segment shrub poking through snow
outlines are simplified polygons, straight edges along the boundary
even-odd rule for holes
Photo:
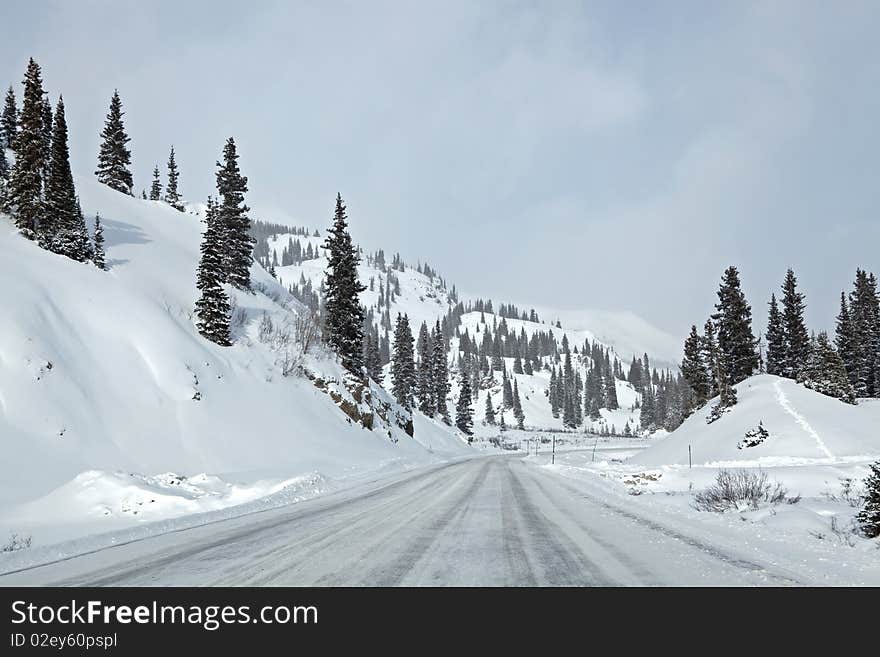
[[[25,536],[12,532],[8,542],[0,547],[0,552],[13,552],[31,547],[32,541],[32,537],[29,535]]]
[[[880,536],[880,460],[871,465],[872,473],[866,478],[865,483],[864,503],[856,518],[864,535],[870,538]]]
[[[716,482],[695,496],[694,505],[698,510],[716,512],[754,510],[758,509],[762,503],[778,504],[785,501],[796,502],[798,498],[786,498],[787,490],[779,484],[772,484],[765,473],[745,470],[720,470],[716,478]]]
[[[763,426],[762,422],[759,422],[759,426],[754,429],[746,431],[744,439],[739,442],[737,446],[740,449],[748,448],[757,446],[764,442],[769,437],[769,433]]]

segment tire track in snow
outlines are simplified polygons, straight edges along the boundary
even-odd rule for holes
[[[828,458],[833,459],[834,456],[827,447],[819,434],[813,428],[805,418],[793,408],[789,400],[782,389],[778,379],[774,384],[777,396],[777,401],[784,411],[793,417],[798,424],[803,428],[806,433],[814,439],[818,447]]]

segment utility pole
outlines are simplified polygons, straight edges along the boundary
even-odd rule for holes
[[[689,443],[688,447],[689,461],[689,469],[692,468],[692,453],[691,446]]]

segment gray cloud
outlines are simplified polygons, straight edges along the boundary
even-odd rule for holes
[[[679,335],[710,312],[716,284],[725,265],[738,263],[757,315],[789,265],[795,267],[809,296],[809,319],[817,329],[831,327],[838,290],[848,285],[857,264],[879,270],[875,155],[880,101],[877,3],[776,2],[772,3],[513,3],[433,2],[337,3],[23,2],[11,0],[3,8],[15,30],[0,45],[0,74],[18,86],[28,55],[39,59],[52,97],[65,93],[76,170],[91,172],[108,97],[117,86],[126,106],[138,186],[147,186],[153,163],[164,163],[170,143],[176,144],[184,194],[199,200],[211,192],[214,162],[227,135],[236,135],[256,214],[314,225],[327,224],[337,190],[347,198],[355,237],[365,246],[425,258],[462,288],[527,304],[631,310]]]

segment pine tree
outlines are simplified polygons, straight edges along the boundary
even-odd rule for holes
[[[473,433],[472,428],[471,388],[467,376],[463,376],[461,382],[458,399],[456,407],[456,418],[455,423],[457,428],[469,438],[469,442],[471,442],[471,437]]]
[[[49,169],[51,158],[52,136],[53,114],[52,106],[48,96],[44,94],[42,102],[42,144],[44,156],[43,157],[43,178],[44,184],[49,175]]]
[[[378,335],[377,331],[372,330],[364,333],[364,366],[369,377],[381,385],[383,378],[383,374]]]
[[[849,308],[851,340],[850,348],[851,362],[848,366],[848,372],[858,397],[869,397],[880,396],[880,301],[877,294],[876,279],[866,271],[857,269],[853,292],[850,293]]]
[[[229,318],[230,308],[227,295],[222,286],[223,278],[223,269],[222,228],[216,205],[210,198],[206,214],[206,226],[201,245],[201,256],[197,276],[197,287],[201,292],[201,296],[196,303],[197,324],[199,332],[206,338],[221,346],[231,345]]]
[[[518,385],[516,379],[514,379],[513,398],[513,415],[517,422],[517,429],[524,430],[524,415],[518,390]]]
[[[158,165],[154,166],[153,177],[150,191],[149,196],[149,200],[157,201],[161,199],[161,190],[162,190],[159,171]]]
[[[392,385],[392,393],[399,404],[408,410],[412,408],[412,402],[415,373],[415,367],[413,359],[413,340],[407,316],[398,314],[395,329],[391,371]]]
[[[605,392],[605,407],[609,410],[619,410],[619,403],[616,390],[616,381],[612,370],[608,369],[605,374],[605,384],[604,388]]]
[[[496,419],[494,409],[492,402],[491,394],[487,393],[486,399],[485,410],[485,423],[491,426],[496,426]]]
[[[88,255],[88,234],[78,204],[69,160],[68,137],[63,98],[59,98],[53,123],[49,172],[45,187],[45,214],[39,230],[39,239],[43,247],[81,262],[86,260]]]
[[[560,409],[557,403],[558,396],[557,393],[557,389],[559,384],[557,379],[555,367],[551,369],[551,374],[548,389],[549,395],[549,401],[551,405],[551,413],[554,418],[558,418]]]
[[[435,410],[434,403],[433,357],[433,350],[427,325],[424,321],[421,326],[417,343],[419,359],[417,375],[417,383],[419,402],[419,410],[427,416],[433,416]]]
[[[343,366],[352,373],[359,374],[362,365],[361,358],[362,329],[364,318],[364,311],[359,300],[359,294],[367,288],[359,282],[357,268],[359,260],[358,251],[352,242],[347,227],[345,207],[341,195],[337,195],[334,223],[329,230],[325,243],[328,261],[325,277],[325,326],[328,344],[340,356]]]
[[[130,140],[124,129],[122,105],[118,92],[114,90],[109,109],[101,135],[102,141],[98,158],[98,167],[95,173],[99,181],[117,191],[131,195],[133,186],[133,178],[130,170],[131,160],[130,150],[127,145]]]
[[[29,239],[36,239],[44,209],[43,200],[43,180],[44,163],[46,154],[43,143],[43,91],[40,66],[31,58],[24,79],[24,95],[15,146],[16,158],[9,179],[6,195],[6,203],[20,231]]]
[[[181,212],[185,211],[182,203],[178,188],[179,173],[175,158],[174,149],[172,145],[167,165],[167,181],[166,192],[164,200],[172,207]]]
[[[782,376],[785,370],[786,362],[786,337],[782,314],[780,313],[775,294],[772,293],[769,308],[768,325],[766,335],[767,344],[766,373]]]
[[[93,263],[98,269],[105,270],[106,268],[103,231],[99,216],[96,213],[94,225],[94,242]]]
[[[803,294],[797,292],[797,280],[793,271],[788,268],[783,285],[782,311],[785,345],[785,356],[783,374],[786,378],[796,379],[801,371],[806,365],[809,356],[810,342],[804,319],[805,304]]]
[[[866,478],[864,484],[865,492],[863,498],[863,505],[861,509],[857,514],[856,519],[866,537],[873,538],[880,536],[880,460],[870,466],[871,470],[871,474]]]
[[[433,351],[432,358],[435,412],[448,423],[447,395],[449,391],[447,355],[447,346],[446,339],[443,335],[439,321],[437,321],[434,330],[432,339]]]
[[[643,431],[651,432],[656,429],[655,404],[654,390],[650,382],[650,377],[647,377],[647,381],[643,383],[643,388],[640,412],[640,424]]]
[[[726,374],[731,385],[738,383],[750,376],[758,369],[759,361],[755,338],[751,328],[751,308],[748,304],[742,291],[738,271],[735,266],[730,266],[724,273],[718,293],[719,302],[715,306],[717,312],[711,317],[716,323],[718,345]]]
[[[9,167],[6,155],[6,149],[0,145],[0,211],[5,211],[5,191],[6,185],[9,175]]]
[[[710,388],[707,367],[704,358],[703,341],[694,324],[684,346],[684,355],[680,367],[682,375],[693,393],[693,409],[700,408],[709,398]]]
[[[217,162],[216,184],[221,200],[216,209],[218,223],[222,231],[224,281],[241,290],[250,290],[250,270],[254,240],[250,233],[251,223],[247,213],[251,209],[244,204],[244,193],[248,191],[247,177],[241,175],[238,163],[238,156],[234,139],[229,137],[223,149],[223,163]],[[363,315],[358,303],[357,309],[352,308],[351,322],[357,326],[356,331],[351,333],[346,340],[345,351],[340,353],[349,365],[356,364],[359,372],[362,340],[361,330]],[[344,234],[336,238],[339,242],[339,248],[345,247],[344,241],[350,248],[350,239],[345,229],[344,206],[341,228]],[[340,264],[331,254],[329,268],[331,272]],[[356,276],[356,259],[354,264],[343,265],[354,267]],[[330,294],[338,294],[338,288],[334,288]],[[337,349],[339,345],[335,342],[331,345]],[[336,285],[334,277],[329,284]]]
[[[2,112],[0,115],[0,142],[7,148],[14,151],[16,147],[15,141],[17,133],[19,119],[14,90],[11,85],[7,91]]]
[[[703,354],[709,377],[709,398],[716,396],[718,393],[718,381],[716,375],[716,364],[720,357],[716,335],[715,326],[710,317],[704,325],[702,341]]]
[[[855,398],[854,391],[849,381],[841,358],[829,339],[825,331],[819,333],[810,346],[810,355],[806,365],[801,369],[799,379],[806,387],[825,395],[839,399],[846,403],[855,404]]]
[[[840,310],[837,318],[835,337],[835,341],[838,352],[846,370],[851,386],[855,381],[855,362],[853,350],[854,337],[852,331],[852,325],[850,317],[845,293],[841,291],[840,302]]]

